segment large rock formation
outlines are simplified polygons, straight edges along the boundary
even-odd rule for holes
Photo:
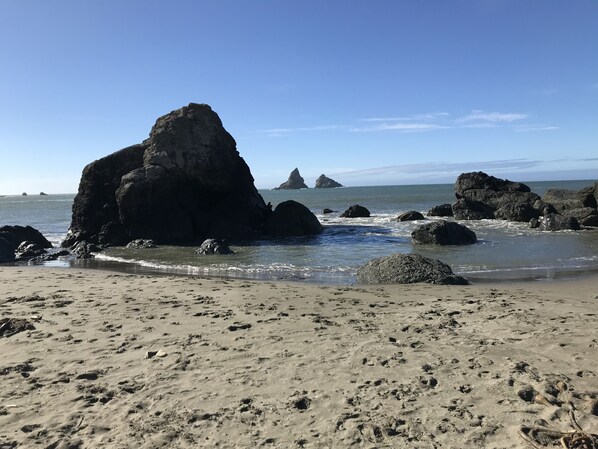
[[[528,221],[539,216],[540,212],[534,209],[534,203],[540,199],[539,195],[533,193],[527,185],[517,182],[500,179],[482,172],[461,173],[455,184],[455,194],[458,201],[453,207],[453,212],[456,219],[500,218],[512,221]]]
[[[585,226],[598,226],[598,182],[593,185],[582,189],[578,191],[561,189],[549,189],[541,200],[552,206],[557,213],[575,218],[581,224]]]
[[[52,248],[52,244],[36,229],[30,226],[23,226],[16,225],[12,226],[4,226],[0,227],[0,238],[2,238],[9,242],[12,247],[13,251],[17,249],[21,243],[26,241],[37,244],[42,248]]]
[[[454,275],[450,266],[438,260],[425,257],[418,254],[396,254],[372,260],[358,269],[356,277],[358,282],[368,284],[399,284],[422,283],[457,285],[464,285],[469,284],[467,280],[460,276]]]
[[[308,188],[300,174],[298,168],[295,168],[290,174],[288,180],[281,184],[276,190],[285,189],[297,189]]]
[[[416,243],[423,244],[456,245],[472,244],[477,241],[477,237],[474,231],[458,223],[443,220],[436,221],[422,225],[415,229],[411,234],[413,239]]]
[[[265,229],[267,234],[282,236],[311,235],[322,233],[323,228],[316,216],[305,206],[293,200],[289,200],[278,204],[266,222]]]
[[[247,238],[259,233],[269,211],[254,185],[250,170],[237,151],[234,139],[224,128],[218,116],[207,104],[192,104],[160,117],[143,143],[123,149],[90,164],[84,168],[77,195],[74,200],[72,221],[64,246],[70,246],[82,241],[104,244],[124,244],[137,238],[152,239],[157,243],[179,244],[201,242],[208,237],[234,239]]]
[[[322,173],[317,179],[315,183],[315,188],[334,188],[343,187],[341,184],[332,179],[327,177],[323,174]]]

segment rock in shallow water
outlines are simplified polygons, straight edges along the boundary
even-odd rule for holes
[[[358,269],[357,274],[357,282],[367,284],[398,284],[425,283],[449,285],[467,285],[468,281],[464,278],[453,274],[452,269],[446,264],[438,260],[425,257],[418,254],[394,254],[394,255],[378,258],[370,261],[366,264]]]
[[[230,248],[224,241],[216,239],[206,239],[201,245],[195,252],[196,254],[209,255],[222,255],[235,254]]]
[[[415,229],[412,233],[412,237],[416,243],[423,244],[454,245],[472,244],[477,241],[477,237],[474,231],[459,223],[442,220],[425,224]]]

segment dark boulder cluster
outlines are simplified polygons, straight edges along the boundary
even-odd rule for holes
[[[0,227],[0,263],[8,263],[16,261],[24,261],[36,259],[43,260],[48,248],[52,248],[52,244],[37,230],[30,226],[17,226],[4,226]],[[44,258],[48,261],[50,257],[60,257],[61,253],[54,253],[59,255],[48,256]]]
[[[542,198],[523,183],[500,179],[482,172],[461,173],[455,184],[456,201],[453,205],[445,204],[434,207],[428,212],[428,216],[453,217],[458,220],[500,219],[518,222],[530,222],[531,226],[544,230],[576,230],[583,226],[598,226],[598,183],[578,191],[551,189]]]
[[[249,168],[238,153],[234,139],[224,128],[218,116],[207,104],[192,104],[160,117],[153,127],[148,138],[142,143],[125,148],[87,165],[83,171],[78,192],[74,201],[71,225],[63,246],[71,247],[82,242],[82,254],[86,254],[87,245],[124,245],[136,239],[152,240],[157,244],[192,244],[202,242],[207,238],[235,240],[256,238],[280,228],[272,224],[274,214],[255,188]],[[309,210],[302,213],[318,221]]]

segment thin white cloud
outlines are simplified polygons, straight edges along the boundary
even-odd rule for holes
[[[516,129],[517,132],[526,132],[545,131],[557,130],[561,128],[555,126],[536,126],[534,127],[525,127]]]
[[[319,125],[317,126],[307,127],[285,128],[272,128],[268,129],[258,130],[258,132],[273,135],[279,135],[292,133],[297,132],[306,132],[323,131],[343,129],[347,127],[339,125]]]
[[[481,122],[502,123],[510,123],[515,121],[527,119],[529,116],[528,114],[516,113],[487,112],[479,110],[473,110],[471,113],[456,120],[459,123],[477,121]]]
[[[446,117],[450,116],[451,114],[447,112],[432,112],[434,113],[417,114],[409,116],[389,117],[378,117],[358,119],[363,122],[391,122],[414,121],[437,120]]]
[[[351,128],[350,131],[355,132],[367,132],[388,131],[411,132],[418,132],[431,131],[445,128],[447,127],[436,124],[428,123],[381,123],[381,124],[369,127],[359,127]]]

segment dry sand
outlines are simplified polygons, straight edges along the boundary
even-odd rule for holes
[[[303,447],[308,448],[527,448],[518,433],[520,426],[539,424],[564,431],[572,429],[568,412],[573,406],[579,424],[588,431],[598,432],[598,277],[569,281],[467,286],[432,286],[428,285],[347,287],[158,276],[127,275],[100,271],[8,267],[0,268],[0,318],[27,318],[35,328],[0,338],[0,447],[91,448]]]

